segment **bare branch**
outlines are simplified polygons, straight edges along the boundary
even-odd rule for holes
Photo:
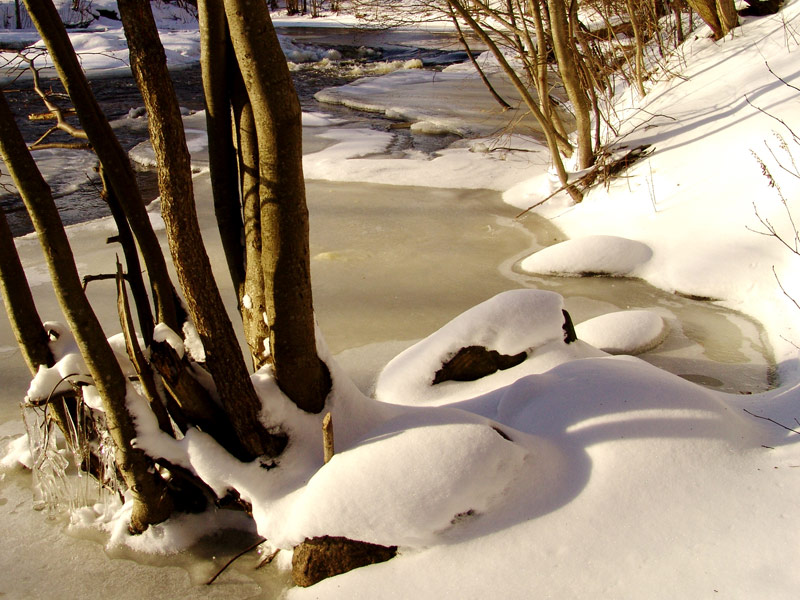
[[[800,303],[786,291],[781,282],[777,274],[774,265],[772,269],[774,275],[777,283],[779,287],[785,296],[800,310]]]
[[[771,418],[755,414],[746,409],[743,409],[745,413],[746,413],[756,418],[768,421],[783,428],[793,433],[800,435],[800,431],[787,426]]]
[[[206,582],[206,585],[211,585],[232,563],[245,554],[253,550],[266,541],[266,538],[258,538],[258,541],[243,550],[230,559],[219,571]]]

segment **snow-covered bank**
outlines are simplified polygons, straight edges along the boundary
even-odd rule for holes
[[[781,169],[778,159],[791,169],[791,156],[800,157],[800,148],[788,128],[800,131],[797,62],[800,41],[796,34],[800,5],[789,1],[780,15],[748,19],[726,39],[713,43],[704,28],[683,45],[670,64],[679,74],[652,84],[645,99],[623,96],[615,109],[621,121],[617,145],[633,148],[650,144],[653,153],[608,186],[598,186],[576,207],[552,200],[538,210],[572,238],[603,234],[646,243],[653,255],[632,269],[609,263],[609,269],[640,277],[665,290],[721,300],[724,304],[752,315],[766,326],[783,376],[788,382],[797,379],[798,309],[776,284],[773,267],[790,297],[800,298],[800,261],[774,238],[761,235],[767,231],[757,215],[773,224],[781,235],[791,241],[795,235],[778,192],[761,172],[760,159],[766,164],[791,208],[800,196],[800,179]],[[505,200],[524,209],[540,197],[542,182],[534,179],[506,192]],[[788,151],[782,150],[779,135],[787,142]]]
[[[216,487],[232,482],[253,502],[259,532],[285,547],[307,535],[331,533],[402,545],[398,558],[285,594],[293,598],[579,597],[626,598],[794,598],[800,578],[794,566],[800,546],[796,502],[800,489],[798,436],[745,411],[791,425],[800,414],[800,392],[789,376],[782,387],[766,394],[739,396],[710,391],[630,357],[609,357],[583,343],[563,343],[561,303],[553,293],[508,293],[472,310],[400,356],[377,382],[378,402],[365,397],[349,380],[348,369],[377,370],[382,366],[373,348],[334,368],[335,392],[330,404],[337,430],[337,456],[323,468],[318,417],[299,413],[280,396],[267,372],[255,377],[270,416],[290,428],[294,441],[282,469],[269,471],[235,463],[199,433],[167,448]],[[759,100],[789,122],[794,100],[744,67],[756,40],[778,74],[793,56],[777,20],[752,20],[731,38],[714,45],[702,38],[694,41],[693,78],[656,85],[646,102],[666,116],[662,127],[636,130],[624,140],[652,141],[656,151],[626,179],[592,193],[576,208],[557,198],[541,209],[576,240],[533,261],[536,270],[561,265],[558,271],[605,271],[643,276],[670,290],[717,297],[765,321],[775,342],[799,315],[782,299],[768,269],[772,262],[790,270],[793,262],[772,240],[752,234],[752,199],[764,199],[763,216],[774,219],[766,203],[772,199],[757,166],[743,158],[772,125],[746,130],[761,114],[737,103],[733,116],[728,103],[733,94],[763,83]],[[443,153],[463,169],[456,175],[424,156],[386,159],[386,136],[381,132],[340,132],[322,115],[307,118],[319,128],[317,151],[305,156],[307,171],[321,177],[465,187],[515,187],[519,205],[528,205],[549,188],[546,157],[528,152],[472,152],[460,147]],[[481,343],[504,354],[528,351],[526,361],[473,383],[448,381],[432,386],[433,372],[458,346]],[[87,264],[106,264],[102,253],[106,222],[71,230]],[[29,239],[19,242],[40,292],[46,290],[47,280]],[[623,326],[651,341],[660,334],[653,319],[637,327],[628,313]],[[202,218],[210,212],[206,174],[196,178]],[[21,595],[30,566],[14,564],[14,593]],[[798,27],[798,0],[783,12],[788,28]],[[687,100],[660,99],[659,91],[679,88]],[[778,345],[786,374],[796,351]],[[161,528],[136,541],[156,548]],[[202,135],[193,126],[192,146],[202,154]],[[18,490],[1,490],[21,512]],[[213,588],[194,588],[185,596],[219,593]],[[595,322],[596,345],[610,341]],[[702,176],[708,164],[718,167],[710,183]],[[738,170],[731,174],[713,157],[721,156]],[[164,440],[142,436],[142,442],[165,448]],[[782,181],[787,198],[797,197],[796,188]],[[497,139],[473,143],[489,150]],[[248,588],[230,591],[230,596],[251,594]],[[384,242],[380,231],[374,232],[376,249]],[[720,97],[720,107],[712,111],[709,99]],[[113,314],[114,306],[101,298],[100,305]],[[735,90],[722,97],[718,85]],[[10,348],[7,331],[0,348]],[[702,100],[704,113],[693,123]],[[729,64],[719,60],[732,51]]]

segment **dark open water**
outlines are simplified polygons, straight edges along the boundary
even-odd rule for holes
[[[293,72],[294,83],[304,111],[322,111],[364,122],[365,126],[388,129],[391,122],[381,116],[368,113],[358,113],[344,107],[318,104],[313,95],[323,88],[342,85],[358,78],[349,72],[354,64],[420,58],[427,68],[440,68],[444,65],[466,60],[466,55],[455,47],[451,38],[445,34],[427,34],[410,37],[404,32],[359,32],[349,29],[292,28],[281,32],[295,39],[296,43],[319,48],[338,50],[343,59],[326,69],[317,69],[307,65]],[[144,119],[127,119],[130,110],[144,106],[132,76],[93,78],[92,86],[97,99],[126,150],[148,138]],[[109,215],[107,207],[99,197],[98,182],[91,172],[76,170],[74,176],[66,172],[54,176],[51,186],[64,223],[73,224]],[[20,81],[5,86],[4,91],[26,141],[31,143],[51,127],[51,121],[28,121],[27,114],[44,111],[44,106],[29,82]],[[171,71],[173,84],[181,106],[193,111],[203,110],[201,74],[199,64]],[[4,211],[15,236],[24,235],[33,229],[23,205],[6,175],[0,178],[0,206]],[[430,152],[447,145],[454,140],[439,136],[420,136],[401,129],[392,131],[398,138],[395,145],[402,148],[413,147]],[[148,202],[158,195],[155,171],[139,170],[138,175],[143,198]],[[45,79],[42,86],[63,95],[63,88],[57,79]],[[74,141],[65,133],[57,132],[49,138],[53,143]],[[370,41],[377,44],[367,59],[359,49],[368,45]],[[62,107],[70,106],[67,98],[55,97]]]

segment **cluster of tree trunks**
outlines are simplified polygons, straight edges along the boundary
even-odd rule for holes
[[[118,276],[121,320],[142,388],[167,435],[173,435],[173,423],[184,433],[188,427],[200,427],[241,460],[278,456],[288,439],[268,422],[216,286],[200,232],[194,203],[190,162],[180,113],[149,1],[119,0],[118,7],[130,48],[131,66],[149,115],[150,135],[157,159],[162,207],[169,247],[188,316],[172,284],[158,239],[152,228],[129,161],[95,99],[52,1],[25,0],[27,10],[44,40],[81,124],[71,132],[88,140],[100,160],[104,196],[112,210],[125,253],[127,272]],[[258,312],[250,311],[245,322],[254,340],[254,362],[260,367],[268,355],[280,388],[302,409],[321,412],[331,384],[327,369],[317,356],[309,272],[308,223],[302,168],[300,107],[265,4],[249,0],[228,0],[224,3],[200,1],[204,79],[209,99],[209,126],[226,135],[212,135],[214,193],[232,277],[244,305],[244,293],[259,299]],[[3,96],[0,100],[0,149],[39,235],[59,302],[101,397],[115,447],[117,467],[135,500],[130,530],[138,532],[169,517],[178,491],[173,478],[163,479],[154,463],[166,464],[160,456],[149,456],[131,444],[137,433],[126,402],[129,386],[87,299],[49,187],[39,173]],[[46,335],[25,279],[4,215],[0,222],[0,285],[12,323],[31,371],[53,364]],[[179,333],[187,316],[198,333],[206,355],[202,367],[177,357],[169,346],[152,341],[155,322],[164,323]],[[125,285],[133,291],[140,334],[149,348],[149,362],[138,345]],[[213,378],[214,390],[203,389],[191,371],[205,367]],[[243,252],[240,238],[259,251]],[[197,480],[195,492],[203,495],[209,491]],[[140,254],[150,285],[141,276]]]

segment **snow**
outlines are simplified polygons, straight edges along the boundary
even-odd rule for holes
[[[179,358],[183,358],[185,351],[184,342],[183,338],[173,331],[170,327],[163,323],[157,323],[153,332],[153,340],[157,342],[165,342],[171,346],[176,352]]]
[[[614,276],[634,276],[637,269],[651,258],[652,252],[646,244],[614,236],[593,235],[563,242],[546,248],[521,261],[520,268],[529,273],[559,274],[568,275],[604,274]]]
[[[790,239],[793,233],[776,188],[770,188],[753,153],[763,161],[790,202],[800,194],[800,183],[779,167],[789,159],[772,132],[791,137],[776,117],[798,130],[796,91],[779,82],[767,67],[795,86],[800,2],[789,0],[779,16],[746,20],[732,35],[714,44],[701,28],[685,45],[671,67],[681,75],[652,80],[644,100],[623,92],[617,97],[620,143],[631,148],[649,143],[654,151],[621,178],[595,188],[576,206],[562,193],[536,209],[571,239],[526,257],[520,268],[534,273],[600,273],[641,278],[664,290],[716,299],[763,322],[779,369],[780,387],[762,394],[733,395],[702,387],[630,356],[661,341],[669,328],[661,310],[612,312],[576,325],[580,342],[564,342],[562,300],[555,292],[515,289],[480,303],[384,364],[402,340],[331,356],[320,335],[320,355],[330,365],[334,388],[326,407],[333,416],[337,455],[323,466],[320,415],[305,414],[283,397],[267,368],[252,377],[264,402],[263,423],[284,426],[292,441],[274,470],[236,461],[205,434],[191,430],[179,441],[162,435],[132,387],[127,401],[137,415],[138,445],[193,470],[218,492],[234,486],[252,504],[255,527],[273,546],[286,548],[308,536],[330,534],[401,546],[395,559],[285,593],[286,598],[530,597],[687,598],[794,598],[800,579],[797,570],[798,434],[787,429],[799,418],[798,309],[780,290],[772,266],[791,297],[800,297],[798,258],[767,235],[755,211]],[[403,70],[326,94],[432,127],[474,137],[430,157],[386,155],[390,139],[385,132],[343,128],[328,114],[305,115],[306,135],[318,143],[303,159],[306,176],[325,180],[496,189],[521,210],[542,199],[554,189],[542,147],[520,135],[497,137],[491,101],[464,94],[462,111],[454,98],[473,76],[464,68],[450,70],[433,85],[425,71]],[[9,597],[47,596],[37,558],[72,543],[37,516],[22,512],[27,501],[8,462],[24,455],[19,429],[5,423],[0,439],[8,447],[0,495],[12,499],[1,523],[8,548],[22,554],[0,553],[4,566],[15,569]],[[137,539],[124,534],[125,504],[113,515],[90,508],[76,515],[75,529],[110,531],[110,545],[131,545],[139,552],[175,553],[198,539],[200,520],[181,516]],[[431,383],[439,367],[465,345],[482,345],[505,354],[527,353],[524,363],[473,382]],[[122,597],[200,597],[203,593],[172,574],[165,592],[151,590],[156,567],[118,562],[108,587],[127,570],[140,574]],[[57,367],[34,380],[30,397],[45,397],[63,374],[87,371],[73,352],[68,332],[55,326]],[[103,72],[125,53],[112,27],[91,39],[74,33],[76,43],[104,52],[84,63]],[[172,65],[197,59],[196,36],[191,28],[164,30]],[[97,223],[70,230],[86,261],[103,264],[97,240],[108,226]],[[201,359],[202,347],[190,330],[182,336],[160,330],[157,336]],[[203,169],[204,136],[197,115],[188,118],[196,167]],[[95,549],[77,571],[95,576],[109,560]],[[38,291],[48,287],[40,260],[25,258]],[[222,596],[250,597],[254,587],[238,578]],[[251,526],[214,512],[206,525],[219,528]],[[59,582],[59,597],[84,585],[74,576]],[[354,384],[377,378],[373,400]],[[2,367],[10,382],[20,377],[2,355]],[[206,171],[196,177],[198,194],[208,193]],[[31,523],[36,534],[30,544],[20,539]],[[5,324],[0,349],[13,344]],[[7,389],[9,404],[21,396],[20,390]],[[22,251],[31,246],[31,238],[17,241]],[[437,114],[442,104],[456,114]]]
[[[636,355],[658,346],[667,335],[668,327],[661,316],[646,310],[632,310],[605,314],[583,322],[575,326],[576,335],[583,341],[610,354],[621,354]]]
[[[388,363],[381,373],[376,385],[375,396],[380,401],[398,404],[430,404],[451,403],[459,397],[472,397],[498,387],[498,380],[520,377],[520,368],[482,378],[475,383],[449,382],[432,386],[436,372],[462,348],[470,346],[480,346],[511,357],[523,352],[532,354],[523,368],[530,369],[542,361],[542,356],[550,356],[553,352],[563,360],[563,354],[574,355],[582,345],[568,348],[564,342],[562,297],[552,292],[532,290],[513,290],[498,295],[460,315],[436,332],[401,353]]]

